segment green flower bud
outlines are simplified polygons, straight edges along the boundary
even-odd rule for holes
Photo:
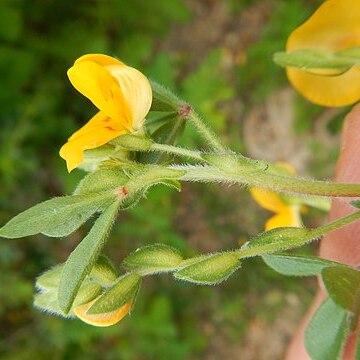
[[[138,249],[127,257],[123,262],[123,266],[128,270],[135,270],[140,272],[143,274],[151,274],[171,271],[177,268],[177,266],[181,263],[183,259],[180,253],[175,249],[169,246],[162,244],[153,244],[155,245],[146,246]]]
[[[201,285],[215,285],[227,279],[231,275],[240,267],[240,263],[236,254],[228,252],[224,252],[204,257],[200,257],[199,261],[194,263],[192,258],[192,264],[175,273],[174,277],[178,279]]]

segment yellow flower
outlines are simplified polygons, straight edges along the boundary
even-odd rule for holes
[[[354,0],[329,0],[324,2],[308,20],[292,32],[288,39],[286,49],[288,51],[292,51],[304,49],[326,50],[335,52],[360,45],[360,1]],[[307,71],[302,69],[287,67],[287,76],[293,87],[299,91],[303,96],[312,102],[324,106],[343,106],[357,102],[360,98],[360,67],[354,66],[344,73],[338,74],[321,70],[317,71]]]
[[[66,160],[69,173],[82,162],[84,155],[84,150],[93,149],[103,145],[123,134],[136,132],[142,127],[145,118],[150,108],[152,100],[152,90],[148,79],[140,72],[116,59],[109,56],[98,54],[90,54],[80,57],[68,71],[68,76],[73,86],[93,103],[100,111],[86,124],[72,135],[60,150],[60,156]]]
[[[302,227],[302,223],[300,215],[300,212],[304,211],[304,209],[300,204],[292,203],[277,193],[270,191],[262,189],[256,188],[250,188],[250,192],[255,201],[262,207],[265,209],[275,213],[265,224],[265,230],[270,230],[274,228],[283,227]],[[280,168],[284,169],[288,174],[295,175],[295,170],[291,165],[284,163],[277,163],[276,165]]]
[[[118,309],[114,311],[108,313],[96,314],[88,314],[87,312],[94,303],[99,298],[96,298],[88,303],[77,306],[73,311],[76,316],[80,319],[86,323],[94,326],[103,327],[114,325],[124,318],[128,314],[132,307],[133,303],[131,301],[122,306]]]

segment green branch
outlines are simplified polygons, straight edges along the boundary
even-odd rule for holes
[[[360,184],[355,184],[337,183],[315,180],[310,180],[287,176],[278,175],[269,173],[264,170],[260,170],[251,171],[251,169],[243,170],[241,168],[227,169],[223,169],[213,166],[175,166],[176,169],[182,170],[186,170],[186,174],[179,180],[194,182],[220,182],[238,184],[256,187],[278,192],[285,192],[294,194],[335,197],[360,197]]]
[[[196,112],[190,108],[189,112],[185,117],[192,123],[199,133],[213,150],[220,151],[224,151],[225,149],[220,140],[214,132],[210,129]]]

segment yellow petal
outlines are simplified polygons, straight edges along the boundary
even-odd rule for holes
[[[360,1],[348,0],[329,0],[324,2],[310,18],[293,32],[288,39],[286,48],[288,52],[301,49],[324,49],[336,51],[360,45]],[[313,74],[301,69],[291,68],[287,68],[287,74],[290,82],[304,97],[317,104],[325,106],[344,106],[355,102],[360,99],[360,71],[359,67],[353,67],[348,71],[341,75],[333,76],[328,76]]]
[[[132,126],[136,131],[142,127],[145,117],[150,109],[152,101],[152,89],[148,80],[141,72],[134,68],[128,66],[110,65],[105,67],[117,80],[123,95],[127,102],[132,116]]]
[[[321,5],[308,20],[296,29],[289,37],[287,43],[287,50],[310,49],[325,49],[334,51],[356,46],[360,44],[360,2],[355,0],[328,0]]]
[[[283,169],[290,175],[294,176],[296,175],[296,171],[294,167],[290,164],[286,162],[285,162],[280,161],[275,163],[279,168]]]
[[[68,172],[70,172],[82,162],[84,155],[84,150],[96,148],[105,144],[118,136],[126,133],[126,130],[117,122],[111,119],[99,111],[86,125],[85,125],[71,136],[66,144],[64,144],[60,150],[60,156],[66,160]]]
[[[265,227],[265,231],[280,227],[300,227],[302,226],[302,222],[299,214],[299,210],[298,207],[293,207],[289,206],[281,212],[273,216],[266,222]]]
[[[88,98],[105,114],[112,119],[117,121],[122,124],[127,128],[132,128],[132,115],[130,112],[127,101],[124,97],[118,82],[105,68],[94,62],[85,60],[76,63],[68,71],[68,76],[73,86],[81,93]],[[126,67],[126,65],[115,65],[118,67]]]
[[[275,212],[279,212],[286,208],[287,206],[278,194],[274,192],[263,189],[257,188],[250,188],[250,192],[255,201],[262,207],[267,210],[269,210]]]
[[[117,323],[125,317],[130,311],[132,306],[132,302],[127,303],[118,309],[114,311],[108,313],[98,314],[88,314],[87,312],[89,309],[97,299],[95,299],[88,303],[79,306],[74,309],[74,312],[77,317],[86,323],[92,325],[100,327],[105,327],[113,325]]]
[[[110,128],[115,131],[121,131],[121,132],[126,130],[124,126],[120,123],[112,119],[105,114],[101,112],[98,112],[83,126],[78,130],[74,133],[72,134],[68,140],[74,140],[79,137],[84,136],[86,133],[91,132],[94,130],[97,130],[101,128],[106,128],[106,127]]]
[[[287,68],[286,71],[288,79],[294,88],[302,95],[310,101],[318,105],[332,107],[338,107],[352,104],[360,100],[360,68],[354,67],[342,75],[330,77],[312,74],[305,71],[293,68]]]
[[[101,66],[114,65],[125,65],[121,61],[117,59],[107,55],[101,54],[87,54],[82,56],[75,61],[75,64],[77,64],[84,61],[89,61],[94,62]]]

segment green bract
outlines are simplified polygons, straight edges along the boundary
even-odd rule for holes
[[[198,261],[194,258],[191,262],[191,265],[186,266],[179,271],[174,273],[175,278],[200,285],[215,285],[225,280],[235,272],[240,266],[240,262],[237,255],[233,253],[225,253],[215,254],[204,257],[206,258],[201,257]]]
[[[123,266],[128,270],[137,271],[143,274],[151,274],[172,271],[176,269],[181,263],[183,259],[180,253],[175,249],[169,246],[161,244],[154,244],[156,245],[151,245],[138,249],[123,260]]]
[[[59,292],[58,299],[60,308],[66,313],[69,312],[82,282],[90,272],[100,253],[105,243],[106,238],[114,221],[116,215],[119,207],[119,202],[113,202],[106,210],[96,221],[88,234],[70,255],[64,266],[61,275],[59,286]]]
[[[116,310],[129,301],[134,302],[138,291],[140,287],[141,283],[141,278],[138,274],[134,273],[129,273],[120,278],[115,284],[104,292],[96,301],[91,307],[88,311],[89,314],[98,314],[111,312]]]

